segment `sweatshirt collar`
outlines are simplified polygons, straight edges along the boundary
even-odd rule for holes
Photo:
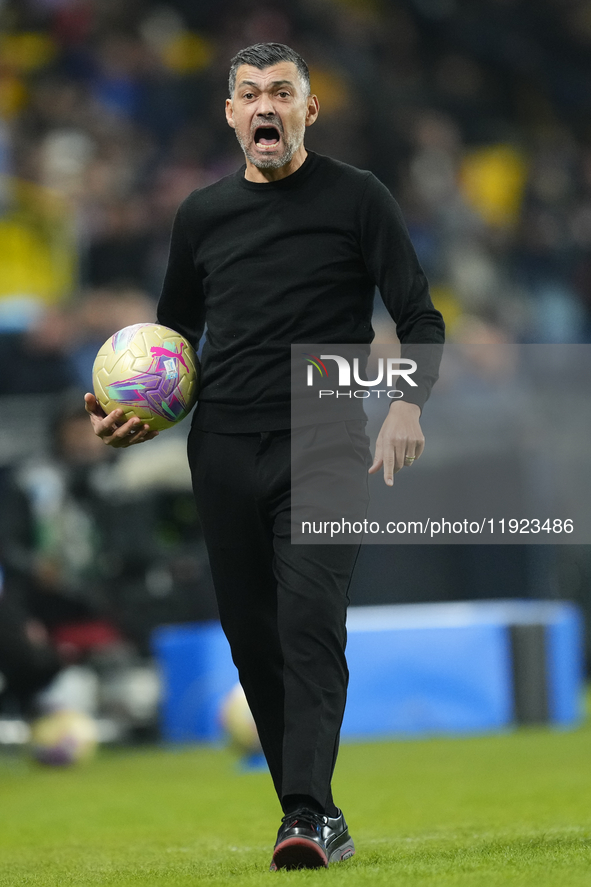
[[[318,155],[314,152],[308,151],[307,156],[302,165],[292,174],[276,181],[262,183],[248,181],[244,176],[247,164],[243,164],[241,168],[235,174],[240,186],[248,190],[258,191],[264,193],[270,193],[275,191],[288,189],[299,186],[308,176],[312,172],[316,165]]]

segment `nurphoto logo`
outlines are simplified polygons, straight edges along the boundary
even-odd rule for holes
[[[379,398],[382,393],[392,399],[399,399],[404,396],[404,392],[394,387],[395,381],[401,378],[411,387],[418,387],[416,382],[410,377],[417,369],[417,364],[413,359],[395,357],[379,358],[376,379],[360,379],[359,358],[354,358],[352,370],[350,361],[341,355],[333,354],[322,354],[318,356],[306,353],[307,371],[307,387],[314,387],[315,369],[323,381],[330,375],[325,361],[335,361],[338,374],[337,388],[351,389],[351,377],[361,388],[344,391],[329,389],[319,389],[317,397],[346,397],[367,398],[374,394]],[[382,383],[384,380],[387,388],[377,389],[373,387]],[[334,376],[335,366],[329,365]]]

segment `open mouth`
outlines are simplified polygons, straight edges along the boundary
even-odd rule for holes
[[[256,145],[262,147],[266,147],[278,145],[280,140],[280,134],[278,128],[274,126],[259,126],[255,131],[254,140]]]

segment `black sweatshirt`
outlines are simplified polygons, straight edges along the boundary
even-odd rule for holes
[[[213,184],[192,193],[179,207],[172,231],[169,261],[158,309],[158,322],[177,330],[196,346],[207,321],[207,335],[202,357],[202,381],[196,423],[201,429],[222,432],[249,432],[285,429],[290,427],[290,345],[298,343],[371,343],[374,333],[370,322],[376,284],[396,325],[401,343],[442,343],[444,335],[443,319],[431,302],[427,283],[410,241],[398,206],[385,186],[370,173],[312,152],[294,174],[273,183],[253,183],[244,178],[245,167]],[[419,388],[413,388],[411,400],[422,407],[437,376],[438,360],[421,375]]]

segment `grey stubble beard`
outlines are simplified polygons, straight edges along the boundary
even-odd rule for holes
[[[289,163],[303,142],[305,133],[305,124],[303,123],[298,131],[294,133],[290,139],[286,139],[283,129],[279,127],[276,121],[269,121],[269,125],[273,125],[280,129],[284,147],[283,152],[277,156],[259,157],[251,153],[249,146],[242,137],[238,130],[235,130],[236,137],[245,156],[257,169],[278,169]],[[265,123],[258,123],[257,128],[264,124]]]

